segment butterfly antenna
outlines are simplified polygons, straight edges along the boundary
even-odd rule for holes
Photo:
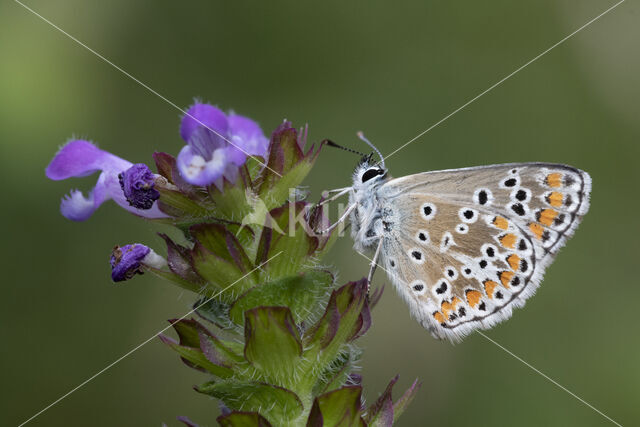
[[[327,145],[333,147],[341,149],[345,151],[360,155],[361,156],[366,156],[365,154],[353,149],[342,146],[328,139],[325,140],[325,141]]]
[[[363,132],[359,131],[358,133],[357,131],[357,136],[374,150],[380,158],[380,165],[381,163],[383,169],[386,169],[384,159],[380,151],[365,137]]]

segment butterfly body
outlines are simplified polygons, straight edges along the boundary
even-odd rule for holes
[[[553,260],[558,250],[572,234],[587,210],[591,181],[587,173],[566,165],[539,163],[508,164],[422,173],[394,179],[389,177],[385,169],[365,158],[354,172],[353,185],[349,192],[352,229],[355,250],[374,256],[374,262],[387,272],[395,288],[408,305],[413,316],[436,337],[457,341],[478,328],[486,329],[510,317],[514,307],[521,307],[538,287],[545,269]]]

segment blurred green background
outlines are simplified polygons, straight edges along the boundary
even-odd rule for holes
[[[268,133],[285,117],[299,125],[309,123],[311,140],[327,138],[362,150],[354,132],[362,130],[387,154],[614,4],[614,0],[357,2],[293,2],[57,1],[31,0],[25,3],[183,108],[198,97],[257,119]],[[150,163],[153,150],[178,154],[179,112],[12,1],[0,3],[0,176],[2,184],[2,295],[0,425],[20,423],[164,327],[166,319],[186,313],[194,297],[148,275],[118,286],[110,283],[107,258],[113,245],[139,241],[163,249],[155,227],[107,203],[86,223],[71,223],[58,214],[59,198],[72,188],[90,189],[96,178],[59,182],[46,181],[43,169],[61,144],[73,135],[93,139],[102,147],[132,161]],[[640,423],[640,370],[638,250],[638,173],[640,125],[640,9],[637,2],[628,1],[393,156],[387,164],[395,176],[428,170],[517,161],[565,162],[587,170],[594,177],[592,208],[577,233],[550,268],[540,292],[509,320],[486,334],[623,425]],[[366,398],[371,402],[397,372],[401,377],[397,393],[418,376],[424,384],[400,424],[404,426],[523,425],[606,425],[610,422],[476,333],[458,345],[436,341],[411,318],[390,285],[374,314],[374,326],[361,342],[365,350],[362,366]],[[30,425],[177,425],[176,415],[187,415],[203,425],[215,425],[217,403],[191,390],[204,376],[182,365],[175,354],[155,339],[34,420]],[[356,157],[327,148],[307,181],[313,192],[348,185]],[[352,252],[348,236],[339,242],[327,261],[340,270],[340,281],[356,279],[367,273],[366,261]]]

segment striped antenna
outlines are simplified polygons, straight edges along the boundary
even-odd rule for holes
[[[353,149],[342,146],[328,139],[325,139],[326,144],[329,146],[341,149],[345,151],[360,155],[361,156],[366,157],[366,154],[364,154],[360,152]]]

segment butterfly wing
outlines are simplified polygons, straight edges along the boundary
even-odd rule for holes
[[[572,234],[587,210],[591,181],[587,173],[565,165],[533,163],[523,163],[423,173],[391,180],[379,188],[378,195],[384,210],[393,214],[383,238],[382,264],[419,321],[436,336],[458,340],[478,328],[485,329],[511,317],[513,307],[521,307],[538,287],[545,269],[553,260],[558,250]]]

